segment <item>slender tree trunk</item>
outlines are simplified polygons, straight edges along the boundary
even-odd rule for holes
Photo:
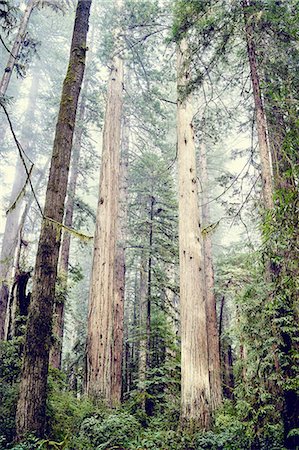
[[[260,82],[254,37],[254,32],[252,22],[252,18],[249,16],[248,7],[250,7],[250,0],[242,0],[241,3],[243,8],[245,23],[245,30],[247,46],[247,50],[251,77],[256,114],[256,122],[260,155],[261,165],[262,190],[264,201],[264,205],[266,209],[272,209],[274,205],[273,200],[272,172],[271,165],[271,161],[269,145],[267,135],[267,126],[261,93]]]
[[[19,438],[29,432],[34,432],[39,436],[44,434],[47,381],[52,328],[53,309],[58,260],[61,236],[61,228],[59,224],[62,223],[71,155],[73,132],[75,124],[76,110],[85,68],[86,42],[88,27],[91,0],[78,0],[76,15],[67,74],[64,81],[55,137],[49,178],[47,188],[43,222],[38,246],[33,284],[32,297],[25,340],[24,355],[20,387],[20,393],[17,406],[16,421],[17,434]]]
[[[149,244],[148,265],[147,293],[146,310],[146,372],[152,367],[151,344],[151,321],[152,299],[151,301],[152,293],[152,265],[153,243],[153,224],[154,212],[155,198],[152,196],[150,196],[149,213],[149,238],[148,246]],[[150,417],[153,412],[153,402],[149,395],[146,397],[145,408],[146,412]]]
[[[202,243],[201,226],[199,220],[199,214],[194,134],[192,121],[193,117],[191,98],[181,98],[181,94],[189,80],[189,76],[187,64],[187,57],[188,48],[186,40],[182,40],[177,52],[178,80],[178,89],[179,99],[177,113],[179,187],[179,233],[180,277],[181,327],[181,418],[182,426],[191,429],[208,429],[211,423],[210,400],[209,370],[207,340],[206,309],[204,299],[204,295],[202,271],[203,267],[202,260]]]
[[[115,289],[115,266],[119,193],[119,176],[122,107],[123,99],[123,63],[120,57],[115,57],[112,63],[108,92],[103,137],[102,162],[94,247],[94,251],[89,302],[88,332],[87,341],[87,361],[86,390],[89,396],[103,399],[107,405],[112,406],[114,400],[112,378],[114,359],[118,357],[114,352],[114,332],[113,328],[115,307],[114,299]]]
[[[7,316],[7,307],[9,296],[9,291],[12,285],[14,259],[18,243],[19,223],[23,203],[22,198],[27,176],[22,160],[18,158],[16,165],[14,180],[10,197],[9,209],[7,213],[4,233],[3,236],[0,260],[0,340],[4,339],[7,334],[8,325]],[[23,144],[30,156],[31,152],[32,139],[27,137],[31,135],[30,129],[30,125],[34,119],[39,88],[40,78],[40,74],[38,70],[32,80],[30,91],[28,98],[28,105],[22,130],[22,135],[24,139]]]
[[[216,301],[214,290],[214,271],[212,257],[212,245],[210,233],[206,233],[203,240],[204,268],[205,291],[205,295],[207,319],[207,333],[208,345],[209,367],[211,398],[211,405],[212,411],[216,410],[220,405],[222,401],[221,373],[219,340],[217,320]],[[200,175],[203,188],[202,201],[202,214],[203,226],[208,227],[210,220],[209,195],[207,194],[208,190],[208,182],[207,159],[205,142],[202,141],[200,151]]]
[[[224,394],[226,398],[233,399],[234,395],[234,385],[233,364],[233,360],[232,349],[230,343],[224,341],[223,350],[223,388]]]
[[[147,321],[147,282],[148,278],[147,271],[147,265],[146,260],[143,255],[141,255],[140,266],[140,276],[139,299],[139,327],[141,335],[139,350],[138,371],[138,378],[139,382],[144,383],[146,379],[147,359],[147,335],[146,331]]]
[[[64,224],[68,227],[72,227],[75,202],[75,198],[77,182],[79,171],[79,164],[83,133],[83,124],[86,106],[86,95],[88,87],[88,82],[86,79],[82,92],[80,105],[76,121],[76,126],[74,138],[72,161],[71,171],[68,184],[68,194],[65,209]],[[61,302],[55,302],[54,311],[54,334],[56,337],[56,343],[52,346],[50,354],[50,364],[57,369],[61,369],[63,336],[64,330],[64,315],[65,307],[63,299]],[[59,272],[61,275],[61,282],[63,285],[63,290],[67,295],[67,289],[69,262],[71,241],[71,237],[69,233],[65,231],[63,235],[60,254]]]
[[[21,46],[25,37],[28,24],[32,12],[35,5],[35,0],[29,0],[26,7],[25,11],[20,23],[17,35],[14,42],[8,61],[5,68],[4,73],[0,82],[0,97],[5,95],[11,78],[12,73],[18,57]]]
[[[149,248],[148,267],[148,271],[147,294],[147,304],[146,327],[146,331],[147,341],[146,350],[147,368],[151,368],[151,299],[152,269],[152,257],[153,235],[153,225],[154,209],[155,199],[152,195],[150,198],[149,221]]]
[[[125,252],[127,233],[127,214],[128,192],[128,167],[129,145],[129,126],[128,119],[124,118],[122,132],[122,147],[120,163],[120,184],[119,207],[119,216],[117,226],[117,246],[115,264],[115,283],[114,306],[114,356],[112,370],[112,404],[116,406],[121,403],[122,383],[122,362],[124,331],[123,327],[124,321],[125,282],[126,271]]]

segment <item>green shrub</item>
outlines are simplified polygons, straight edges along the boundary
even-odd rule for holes
[[[47,420],[47,435],[53,439],[59,441],[63,441],[67,436],[71,436],[78,431],[83,420],[94,412],[94,408],[90,400],[85,397],[81,398],[77,398],[73,393],[67,390],[66,376],[60,371],[51,367],[48,382]]]
[[[21,353],[22,339],[18,338],[13,340],[0,342],[0,423],[0,435],[2,439],[2,443],[0,445],[4,448],[4,442],[10,442],[13,440],[15,433],[15,416],[17,400],[19,379],[21,364]]]
[[[135,417],[125,412],[119,412],[111,414],[104,418],[92,417],[85,419],[81,425],[80,434],[80,438],[91,445],[90,449],[105,450],[118,446],[127,448],[130,443],[141,431],[141,426]]]

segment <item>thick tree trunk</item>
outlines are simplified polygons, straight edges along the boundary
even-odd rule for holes
[[[91,0],[78,0],[68,71],[64,81],[55,137],[49,178],[47,188],[43,222],[38,246],[33,284],[33,288],[24,349],[24,356],[20,387],[20,394],[17,407],[16,420],[17,436],[20,437],[29,432],[34,432],[39,436],[43,435],[45,422],[47,379],[52,330],[52,322],[58,259],[61,236],[61,229],[60,224],[63,218],[72,145],[77,105],[84,73],[87,35]]]
[[[0,97],[5,95],[10,81],[14,66],[15,66],[19,52],[25,36],[29,20],[32,12],[35,5],[35,0],[29,0],[26,7],[25,11],[20,23],[17,35],[14,42],[8,61],[5,68],[4,73],[0,82]]]
[[[126,270],[125,253],[127,234],[127,214],[128,192],[128,167],[129,145],[129,122],[124,117],[122,131],[122,147],[120,163],[120,175],[119,214],[117,226],[117,246],[115,264],[115,282],[114,305],[114,351],[114,357],[112,363],[112,404],[116,406],[120,404],[121,400],[122,386],[122,372],[124,329],[124,312],[125,290],[125,280]]]
[[[25,185],[27,176],[22,160],[18,158],[15,171],[15,175],[9,202],[10,209],[8,211],[6,218],[5,228],[3,236],[0,260],[0,340],[4,339],[7,334],[8,325],[7,320],[7,307],[9,296],[9,292],[12,285],[14,260],[18,243],[19,225],[20,217],[23,204],[22,199],[24,194],[23,190]],[[27,151],[27,154],[31,155],[31,138],[30,125],[34,120],[40,80],[40,74],[38,70],[35,76],[33,77],[28,98],[28,105],[22,129],[23,144]]]
[[[103,137],[102,161],[94,249],[89,305],[87,348],[87,361],[86,390],[89,396],[103,399],[107,405],[112,406],[113,399],[112,384],[113,360],[119,356],[114,354],[114,324],[115,266],[119,193],[119,176],[122,106],[123,100],[123,61],[117,56],[112,62],[108,91]]]
[[[86,106],[86,95],[88,83],[86,80],[82,91],[81,100],[77,118],[74,139],[71,169],[68,185],[68,194],[65,209],[64,224],[68,227],[72,227],[74,210],[76,189],[79,170],[79,164],[83,133],[83,124]],[[63,301],[59,302],[55,302],[54,311],[54,325],[53,330],[56,340],[51,349],[50,356],[50,364],[57,369],[61,369],[63,336],[64,330],[64,316],[65,306]],[[65,295],[67,292],[67,287],[70,251],[71,239],[70,233],[65,231],[63,234],[60,255],[59,271],[61,275],[61,281]]]
[[[179,232],[180,278],[181,328],[181,422],[183,427],[194,429],[208,429],[211,423],[210,400],[209,370],[207,340],[206,311],[204,295],[202,271],[203,267],[202,260],[202,239],[199,215],[194,134],[192,121],[193,117],[192,107],[190,98],[181,99],[181,94],[189,79],[186,54],[188,50],[187,43],[183,39],[177,53],[178,79],[178,89],[179,99],[177,113],[179,187]]]
[[[270,152],[267,134],[267,127],[266,118],[264,110],[261,92],[259,75],[258,70],[258,65],[255,46],[253,26],[249,15],[248,8],[250,5],[250,0],[242,0],[241,4],[243,8],[245,23],[245,32],[247,45],[247,49],[253,92],[256,114],[256,122],[260,155],[261,165],[262,190],[264,201],[264,205],[266,209],[272,209],[274,205],[273,199],[272,173]]]
[[[207,333],[208,345],[209,367],[211,398],[211,405],[212,411],[216,410],[220,405],[222,400],[221,373],[219,338],[218,331],[216,305],[216,300],[214,290],[214,271],[212,257],[212,245],[210,233],[206,233],[203,240],[204,268],[205,292],[205,296],[207,319]],[[202,200],[202,213],[203,227],[207,227],[210,222],[210,214],[208,188],[208,182],[207,159],[205,142],[202,142],[200,149],[200,173],[201,183],[203,187]]]

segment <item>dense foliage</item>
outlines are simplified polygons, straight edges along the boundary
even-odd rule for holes
[[[131,450],[294,450],[299,446],[298,404],[298,299],[299,283],[298,236],[299,130],[298,107],[298,34],[299,14],[297,0],[273,1],[126,0],[120,12],[112,5],[99,6],[95,0],[90,25],[90,54],[78,112],[74,143],[80,156],[72,165],[76,175],[75,188],[68,197],[72,204],[71,239],[67,274],[60,272],[56,285],[55,305],[65,305],[62,369],[50,368],[47,389],[46,428],[44,440],[30,434],[17,444],[15,419],[27,317],[22,308],[30,299],[31,283],[52,142],[74,15],[71,2],[39,1],[38,6],[52,6],[51,10],[39,8],[33,14],[14,69],[15,74],[4,102],[0,125],[2,168],[7,213],[19,211],[13,285],[9,296],[7,340],[0,342],[0,449]],[[199,167],[201,144],[207,148],[208,184],[202,185],[199,171],[199,205],[210,204],[209,223],[204,223],[203,238],[210,237],[213,245],[213,269],[220,348],[223,403],[214,413],[211,430],[191,432],[180,423],[180,398],[181,392],[178,219],[177,180],[176,108],[178,100],[193,97],[195,109],[193,122]],[[102,162],[97,150],[103,129],[110,55],[121,55],[125,63],[123,128],[127,134],[127,148],[123,146],[121,156],[126,171],[122,181],[124,195],[120,210],[124,219],[125,290],[122,386],[122,404],[111,410],[102,402],[87,398],[84,391],[85,377],[89,279],[92,261],[91,236],[95,226],[99,167]],[[250,38],[254,48],[271,162],[273,209],[264,205],[261,177],[261,157],[259,153],[258,118],[252,90],[252,59],[248,58]],[[5,71],[4,61],[8,56],[23,10],[19,2],[0,0],[1,70]],[[189,42],[186,56],[190,78],[184,89],[175,91],[175,50],[182,40]],[[31,172],[13,196],[9,195],[11,179],[4,174],[16,163],[15,187],[21,172],[16,146]],[[1,123],[9,114],[12,131]],[[61,337],[53,337],[53,343],[61,343]],[[19,281],[26,279],[22,289]]]

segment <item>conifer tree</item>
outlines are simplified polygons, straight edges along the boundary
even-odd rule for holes
[[[57,269],[65,198],[66,194],[73,135],[77,105],[85,68],[86,42],[91,4],[91,0],[78,0],[68,70],[63,86],[60,108],[57,124],[50,173],[47,188],[44,215],[37,253],[31,303],[25,340],[20,392],[17,408],[16,418],[17,434],[19,438],[29,432],[35,432],[39,437],[44,433],[48,367],[49,363],[49,354],[51,343],[53,310]]]
[[[183,39],[177,51],[178,89],[177,131],[178,135],[179,204],[179,237],[180,259],[180,296],[181,330],[181,416],[182,426],[193,429],[209,429],[211,422],[210,388],[206,316],[206,308],[204,299],[201,225],[199,219],[199,213],[196,168],[194,134],[192,121],[193,117],[191,98],[186,95],[186,88],[189,78],[188,55],[188,47],[186,39]]]

